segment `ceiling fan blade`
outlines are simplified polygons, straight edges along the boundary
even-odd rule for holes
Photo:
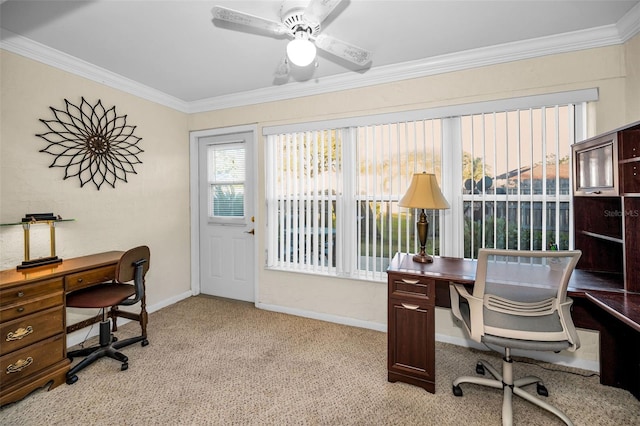
[[[324,34],[321,34],[316,37],[315,43],[317,47],[329,53],[361,66],[368,64],[372,58],[372,53],[366,50],[346,42]]]
[[[284,34],[288,31],[281,23],[249,14],[219,6],[215,6],[212,10],[214,19],[220,20],[246,26],[260,29],[279,35]]]
[[[320,24],[335,8],[342,0],[311,0],[309,4],[304,11],[303,15],[303,19],[308,23],[313,24]]]

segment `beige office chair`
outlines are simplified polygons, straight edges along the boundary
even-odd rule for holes
[[[464,376],[453,380],[453,394],[462,397],[461,383],[473,383],[503,390],[502,425],[511,425],[513,417],[512,398],[514,394],[556,415],[568,425],[572,424],[567,415],[521,388],[536,382],[538,395],[548,396],[547,390],[540,378],[532,376],[514,380],[511,349],[558,352],[562,350],[575,351],[579,346],[579,340],[570,313],[572,300],[566,296],[569,279],[581,255],[581,251],[521,251],[490,249],[479,249],[476,277],[472,295],[462,284],[451,283],[450,288],[452,313],[474,341],[505,348],[501,374],[486,361],[480,359],[476,366],[476,373],[483,375],[487,369],[494,379],[475,376]]]

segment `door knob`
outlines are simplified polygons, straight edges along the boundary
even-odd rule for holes
[[[255,233],[255,230],[253,229],[249,230],[251,231],[246,231],[244,232],[252,235],[256,234]]]

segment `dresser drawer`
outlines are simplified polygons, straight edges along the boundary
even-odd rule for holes
[[[63,306],[64,301],[63,297],[64,291],[60,290],[48,294],[40,295],[11,305],[3,306],[0,310],[0,321],[2,323],[41,311],[48,308],[59,306]]]
[[[64,330],[64,310],[63,306],[58,306],[34,314],[21,317],[14,320],[5,322],[0,325],[0,355],[4,355],[15,350],[25,347],[31,344],[63,332]]]
[[[435,284],[434,280],[422,277],[412,276],[405,276],[398,274],[392,274],[390,273],[388,277],[389,281],[389,297],[404,298],[416,298],[430,300],[430,304],[435,304]]]
[[[64,334],[60,334],[46,340],[0,357],[0,372],[2,379],[0,389],[3,389],[18,381],[60,361],[64,359],[64,348],[66,341]]]
[[[5,306],[23,303],[35,298],[40,298],[41,296],[60,291],[63,291],[63,282],[62,278],[56,278],[35,283],[21,285],[6,289],[0,291],[0,308],[4,308]]]
[[[72,274],[65,276],[65,288],[67,292],[78,290],[90,286],[94,284],[111,281],[115,278],[115,272],[116,266],[112,265]]]

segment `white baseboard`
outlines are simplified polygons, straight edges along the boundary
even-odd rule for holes
[[[262,303],[255,303],[255,306],[260,309],[288,314],[308,318],[314,319],[356,327],[370,329],[383,332],[387,332],[387,325],[375,322],[365,321],[347,317],[333,315],[314,312],[305,310]]]
[[[98,323],[90,326],[90,329],[84,328],[76,331],[67,335],[67,348],[71,347],[81,343],[90,338],[98,335],[99,331]],[[155,304],[147,306],[147,312],[150,313],[154,312],[178,302],[192,296],[192,292],[190,291],[185,292]],[[125,324],[132,320],[124,318],[120,318],[117,325]]]
[[[310,318],[346,325],[370,329],[383,332],[387,332],[387,324],[364,321],[351,318],[314,312],[293,308],[261,303],[255,303],[256,308]],[[595,361],[571,357],[553,353],[530,351],[513,350],[512,354],[555,364],[597,372],[599,371],[599,363]],[[468,339],[436,333],[436,341],[466,347],[470,347],[481,350],[488,350],[486,346]]]

